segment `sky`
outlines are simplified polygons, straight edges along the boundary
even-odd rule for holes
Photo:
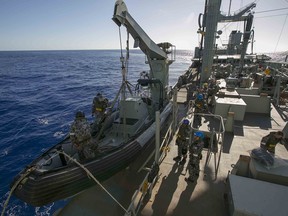
[[[0,0],[0,51],[15,50],[73,50],[96,49],[120,49],[119,28],[112,20],[115,0]],[[154,42],[158,43],[167,41],[175,45],[177,49],[184,49],[193,51],[195,46],[199,45],[198,24],[198,17],[199,13],[203,13],[205,0],[125,0],[128,11]],[[255,41],[254,46],[254,53],[288,51],[288,0],[256,0],[257,5],[255,9],[254,20]],[[242,24],[228,24],[230,25],[219,24],[218,26],[223,32],[219,41],[225,43],[228,39],[231,30],[243,30]],[[251,2],[251,0],[233,0],[231,6],[231,12],[236,11]],[[230,0],[222,0],[221,10],[227,12]],[[126,37],[126,30],[123,26],[121,29],[122,40],[125,41]],[[133,45],[132,37],[130,43],[130,49]]]

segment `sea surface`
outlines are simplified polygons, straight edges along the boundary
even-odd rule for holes
[[[119,89],[122,80],[120,57],[120,50],[86,50],[84,51],[12,51],[0,52],[0,210],[2,211],[5,201],[9,195],[9,186],[15,176],[36,157],[65,137],[74,118],[75,112],[79,110],[84,111],[88,119],[92,121],[91,112],[92,100],[99,91],[111,100]],[[12,196],[5,211],[5,215],[38,216],[51,215],[58,209],[64,206],[69,200],[58,201],[42,207],[33,207]],[[141,72],[150,70],[145,61],[145,55],[139,50],[130,50],[128,73],[128,80],[131,84],[135,84]],[[191,65],[192,51],[181,50],[177,52],[176,60],[170,67],[170,86],[174,85],[178,78]]]

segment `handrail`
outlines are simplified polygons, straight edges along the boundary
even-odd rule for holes
[[[131,202],[127,210],[128,213],[125,214],[125,216],[131,215],[136,216],[138,213],[140,209],[142,202],[148,191],[150,188],[149,193],[151,193],[151,189],[152,189],[155,182],[155,178],[153,182],[149,184],[148,181],[149,171],[140,185],[137,191],[136,190],[134,194],[132,197]],[[168,149],[167,147],[169,144],[171,136],[173,136],[173,132],[172,134],[173,128],[173,121],[172,121],[163,139],[159,149],[159,150],[163,152],[160,154],[159,159],[158,165],[160,165],[163,161],[167,154],[167,151],[169,151],[169,147]],[[134,206],[134,204],[138,195],[141,191],[142,193],[142,194],[136,206]],[[152,166],[150,167],[152,167],[155,165],[155,161]]]
[[[193,117],[197,115],[200,116],[208,116],[216,118],[220,121],[219,126],[219,131],[217,131],[216,133],[214,128],[213,127],[212,136],[215,133],[218,135],[217,140],[217,147],[219,143],[221,144],[218,158],[217,165],[216,162],[215,160],[215,180],[217,179],[217,176],[220,164],[221,156],[223,148],[224,138],[225,129],[223,117],[219,115],[214,114],[198,113],[194,113],[193,110],[193,101],[190,101],[189,104],[189,108],[187,114],[188,112],[188,117],[192,119]],[[208,162],[209,158],[207,154],[207,159],[205,164],[205,168],[208,165],[209,161]],[[198,131],[200,130],[197,128],[193,128],[193,124],[192,123],[191,130]],[[211,153],[211,152],[209,149],[209,157]],[[214,152],[214,155],[216,161],[216,156]],[[211,144],[210,148],[212,146]],[[221,137],[221,142],[220,140]]]

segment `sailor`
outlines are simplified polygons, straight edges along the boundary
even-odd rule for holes
[[[194,133],[193,141],[189,147],[189,161],[188,166],[187,168],[189,173],[189,177],[184,179],[187,181],[193,182],[198,178],[200,170],[199,163],[200,165],[200,161],[202,158],[202,152],[204,145],[203,138],[204,140],[204,133],[199,131]]]
[[[188,119],[184,119],[180,127],[177,135],[176,144],[178,147],[178,156],[173,158],[173,160],[177,161],[177,162],[181,160],[180,164],[182,165],[185,164],[188,150],[189,135],[190,129],[190,123]]]
[[[260,147],[264,149],[273,154],[275,154],[275,148],[278,143],[282,140],[284,135],[282,131],[277,131],[279,132],[271,132],[267,135],[262,138]]]
[[[92,116],[94,116],[95,114],[96,117],[103,115],[108,105],[108,99],[103,97],[104,96],[100,93],[96,93],[98,94],[95,96],[93,100],[92,111]]]
[[[214,79],[210,80],[210,81],[208,85],[207,98],[207,104],[209,105],[213,105],[213,101],[216,94],[219,90],[219,87]]]
[[[187,94],[186,99],[188,104],[191,99],[192,101],[194,97],[193,96],[194,91],[196,90],[196,86],[192,83],[189,83],[187,84],[186,85]]]
[[[94,156],[92,149],[91,142],[91,130],[90,125],[87,120],[84,113],[85,112],[79,111],[77,113],[76,111],[75,119],[71,126],[70,131],[70,138],[73,145],[78,151],[78,153],[80,161],[86,158],[90,158]]]
[[[194,106],[194,113],[196,114],[195,116],[195,120],[194,124],[199,125],[201,125],[201,115],[200,117],[199,113],[203,113],[205,112],[207,107],[206,106],[206,105],[203,94],[202,93],[198,93],[196,97],[195,103]]]
[[[208,83],[204,83],[202,88],[204,93],[207,93],[208,89]]]
[[[92,111],[92,116],[95,116],[95,120],[92,127],[92,134],[96,134],[99,129],[101,122],[103,122],[103,121],[105,117],[105,112],[109,102],[107,98],[103,97],[104,96],[100,93],[97,93],[93,100]]]
[[[202,93],[198,93],[196,97],[195,104],[195,112],[198,113],[203,113],[205,111],[206,107],[206,105],[204,99],[204,95]]]

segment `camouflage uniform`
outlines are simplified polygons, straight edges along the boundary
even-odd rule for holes
[[[94,156],[93,155],[91,151],[91,130],[90,125],[85,117],[81,116],[83,117],[76,117],[74,121],[71,126],[70,131],[70,138],[73,145],[77,148],[80,160],[82,160],[86,158],[90,158]]]
[[[105,98],[101,95],[103,94],[98,93],[96,97],[95,96],[93,100],[92,111],[92,116],[96,115],[95,116],[95,120],[92,127],[92,134],[96,134],[99,129],[100,125],[104,118],[105,111],[108,106],[108,99]]]
[[[204,100],[200,100],[196,99],[195,102],[195,108],[194,112],[197,113],[203,113],[204,111],[205,105]]]
[[[102,95],[98,93],[96,97],[95,96],[93,100],[92,111],[92,115],[95,115],[96,117],[101,116],[104,114],[106,109],[108,105],[108,99],[104,98],[103,97]]]
[[[219,86],[217,85],[215,81],[211,81],[208,86],[207,97],[207,103],[210,105],[214,104],[213,103],[213,99],[216,94],[219,90]]]
[[[180,127],[177,135],[176,144],[178,147],[178,156],[173,159],[176,161],[181,160],[182,156],[184,161],[183,161],[184,163],[187,155],[188,149],[189,134],[190,130],[189,121],[187,120],[189,122],[182,123]]]
[[[188,104],[190,100],[193,100],[193,94],[196,89],[196,86],[194,84],[190,83],[186,85],[187,94],[186,99]]]
[[[200,169],[199,165],[202,158],[202,152],[204,144],[202,140],[198,137],[198,140],[196,137],[196,140],[190,145],[189,150],[190,153],[188,166],[187,168],[189,173],[189,177],[185,179],[193,182],[196,180],[199,175]]]
[[[204,113],[207,109],[204,99],[204,98],[203,94],[198,94],[196,99],[195,101],[194,108],[194,112],[195,114]],[[194,118],[193,126],[196,125],[197,125],[197,128],[199,124],[201,126],[202,119],[200,115],[195,115]]]
[[[275,154],[275,148],[278,143],[282,140],[283,136],[283,132],[280,131],[276,132],[271,132],[267,135],[262,138],[260,147],[268,151],[273,154]]]

